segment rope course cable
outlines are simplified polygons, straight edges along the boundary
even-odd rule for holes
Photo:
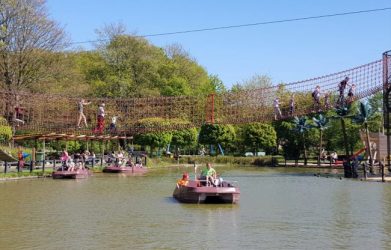
[[[174,130],[200,126],[205,123],[230,124],[241,124],[255,122],[268,122],[275,119],[274,100],[278,97],[280,101],[281,114],[277,119],[283,119],[325,111],[336,106],[339,95],[338,85],[345,77],[349,77],[349,84],[355,84],[355,95],[350,101],[365,98],[383,90],[383,60],[378,60],[370,63],[336,73],[301,81],[269,87],[221,94],[213,94],[206,97],[185,96],[171,97],[119,98],[85,98],[92,104],[84,106],[84,113],[90,126],[86,128],[77,128],[78,113],[77,104],[81,98],[57,95],[41,94],[22,92],[10,92],[0,88],[0,115],[5,117],[14,127],[16,136],[30,136],[48,134],[66,134],[91,136],[95,135],[94,131],[98,105],[104,101],[106,112],[106,120],[110,121],[113,116],[119,116],[116,132],[105,130],[99,135],[124,136],[131,136],[142,133]],[[146,118],[161,118],[175,123],[145,125],[139,121]],[[320,97],[318,105],[314,100],[311,94],[317,85],[320,89]],[[293,94],[295,102],[295,107],[293,113],[288,102]],[[391,65],[391,58],[387,57],[387,65]]]

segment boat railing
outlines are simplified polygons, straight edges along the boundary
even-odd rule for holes
[[[210,187],[239,187],[238,182],[239,181],[230,181],[224,180],[221,178],[216,178],[214,182],[214,184],[212,181],[205,179],[198,179],[199,183],[203,186]]]

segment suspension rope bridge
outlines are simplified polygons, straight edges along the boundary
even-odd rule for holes
[[[217,94],[212,94],[206,97],[185,96],[171,97],[121,98],[85,98],[92,104],[84,106],[84,113],[91,127],[78,129],[77,125],[78,113],[77,104],[81,98],[65,96],[0,90],[0,116],[4,116],[15,129],[15,139],[44,137],[59,138],[63,136],[74,138],[108,138],[122,136],[132,136],[139,133],[175,130],[193,127],[198,127],[205,123],[228,124],[240,124],[256,122],[268,122],[275,119],[274,99],[279,98],[281,114],[276,119],[286,119],[291,117],[326,111],[335,107],[339,94],[338,85],[345,77],[349,77],[349,83],[356,86],[354,97],[350,101],[362,99],[383,90],[385,84],[389,83],[391,71],[391,57],[387,55],[382,59],[350,69],[335,73],[302,81],[262,88]],[[106,120],[110,121],[112,116],[118,116],[119,120],[115,131],[106,130],[98,135],[92,130],[95,126],[98,104],[105,102]],[[146,118],[161,118],[172,122],[148,125],[139,122]],[[321,94],[317,108],[311,94],[318,85]],[[289,101],[294,96],[294,111],[290,110]]]

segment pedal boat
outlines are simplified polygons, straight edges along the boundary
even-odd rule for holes
[[[137,164],[133,166],[124,166],[112,165],[105,167],[102,171],[102,172],[107,173],[120,173],[139,174],[144,174],[148,172],[148,170],[146,167],[138,166]]]
[[[216,186],[210,185],[202,186],[200,180],[189,180],[187,185],[181,185],[177,184],[175,188],[173,193],[173,197],[180,202],[187,203],[225,203],[234,204],[239,202],[240,195],[240,191],[239,187],[233,184],[232,182],[224,181],[220,184]]]
[[[87,169],[79,169],[75,171],[62,170],[61,168],[56,171],[52,173],[53,180],[54,179],[84,179],[91,175],[91,171]]]

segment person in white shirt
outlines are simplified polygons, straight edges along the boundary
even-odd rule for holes
[[[120,116],[113,116],[111,119],[111,123],[109,129],[111,133],[115,133],[117,129],[116,126],[117,121],[119,117]]]

